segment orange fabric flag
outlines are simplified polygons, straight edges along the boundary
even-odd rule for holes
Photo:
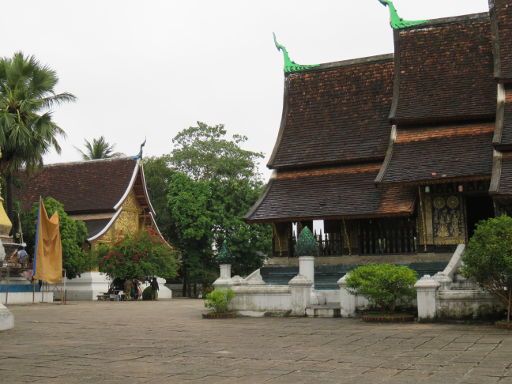
[[[36,247],[35,254],[35,270],[34,279],[54,284],[62,281],[62,246],[59,225],[59,215],[55,213],[49,218],[42,199],[40,200],[37,229]]]

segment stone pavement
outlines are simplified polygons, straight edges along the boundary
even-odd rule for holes
[[[203,309],[201,301],[178,299],[172,301],[144,302],[47,304],[10,307],[16,318],[15,329],[0,333],[0,384],[26,383],[51,384],[100,383],[238,383],[459,383],[512,383],[512,332],[498,330],[491,326],[473,325],[421,324],[375,325],[344,319],[276,318],[217,320],[202,320],[200,314]]]

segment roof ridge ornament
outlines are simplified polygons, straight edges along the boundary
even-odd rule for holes
[[[405,20],[399,16],[397,11],[392,1],[390,0],[377,0],[382,4],[388,7],[390,12],[390,24],[393,29],[401,29],[409,27],[426,23],[429,20]]]
[[[274,42],[277,49],[283,53],[284,65],[284,72],[289,73],[298,72],[314,68],[320,65],[304,65],[298,64],[291,59],[288,52],[286,48],[278,42],[275,33],[273,33]]]
[[[139,153],[133,158],[136,160],[142,159],[143,155],[143,150],[146,144],[147,139],[146,136],[143,142],[140,146],[140,148]]]

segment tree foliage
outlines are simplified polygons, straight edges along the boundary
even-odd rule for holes
[[[176,275],[177,269],[177,252],[162,242],[157,234],[150,232],[143,231],[133,236],[127,236],[112,245],[100,245],[97,250],[100,270],[108,275],[112,278],[129,279],[138,279],[142,280],[147,278],[154,277],[172,278]]]
[[[233,258],[233,270],[239,274],[246,274],[261,266],[263,260],[270,250],[271,242],[271,229],[267,226],[245,224],[243,217],[258,198],[263,188],[263,184],[257,171],[258,161],[262,158],[262,154],[240,148],[247,139],[239,135],[228,136],[223,125],[211,126],[199,122],[197,126],[188,128],[182,131],[173,139],[174,147],[170,155],[146,160],[144,168],[150,196],[157,213],[156,220],[164,234],[170,242],[178,247],[182,256],[181,275],[187,282],[209,284],[215,279],[218,273],[214,250],[219,249],[227,238]]]
[[[236,135],[229,137],[223,125],[210,126],[200,122],[196,126],[183,130],[173,139],[174,148],[169,159],[170,166],[177,171],[171,179],[168,201],[172,220],[174,220],[178,238],[183,247],[184,264],[197,257],[202,269],[216,268],[213,259],[212,243],[219,250],[225,239],[229,240],[234,273],[246,274],[261,266],[262,261],[271,248],[271,231],[268,226],[256,225],[249,225],[243,221],[243,217],[258,198],[264,187],[257,170],[258,162],[264,155],[246,150],[240,147],[248,139],[244,136]],[[191,257],[186,257],[189,252]]]
[[[115,144],[108,143],[103,135],[98,138],[93,138],[92,142],[85,139],[84,142],[85,152],[77,148],[77,150],[81,153],[83,160],[105,159],[114,158],[122,156],[122,154],[118,152],[114,152],[115,148]]]
[[[179,132],[173,140],[174,146],[171,156],[171,161],[174,168],[196,180],[200,179],[207,180],[219,179],[230,180],[254,180],[258,177],[257,166],[257,160],[264,158],[262,154],[242,149],[241,145],[247,141],[247,137],[235,134],[231,138],[227,137],[227,132],[223,125],[210,126],[199,121],[197,126],[190,127]]]
[[[63,267],[68,278],[73,278],[84,272],[93,270],[97,265],[97,261],[94,255],[90,252],[83,249],[85,243],[87,238],[87,229],[84,222],[70,218],[64,210],[64,206],[55,199],[49,197],[44,199],[44,204],[48,214],[50,216],[57,212],[59,216],[61,237],[63,254]],[[30,212],[22,213],[22,227],[29,254],[34,254],[37,221],[39,204],[35,203]]]
[[[389,264],[368,264],[357,268],[350,272],[346,280],[348,288],[355,294],[366,296],[371,304],[382,310],[393,312],[395,310],[397,303],[406,303],[415,297],[414,285],[418,278],[417,273],[408,267]]]
[[[164,236],[169,240],[171,236],[170,235],[174,230],[173,224],[171,220],[167,197],[171,178],[174,172],[169,166],[168,156],[162,156],[160,157],[152,157],[144,159],[143,168],[148,192],[152,205],[157,213],[155,218],[159,228]]]
[[[463,256],[463,270],[464,275],[475,280],[482,288],[492,293],[505,305],[508,310],[507,320],[510,322],[512,309],[512,218],[507,216],[501,216],[483,221],[478,224],[473,236],[470,240]]]
[[[58,79],[56,72],[47,66],[43,65],[33,56],[27,56],[18,51],[12,58],[0,58],[0,149],[2,155],[0,159],[0,172],[7,181],[7,205],[8,211],[12,216],[12,175],[23,167],[30,170],[41,165],[43,155],[53,148],[59,153],[61,149],[56,138],[64,135],[64,131],[54,122],[52,112],[53,108],[61,104],[74,101],[76,97],[69,93],[57,93],[55,89]]]

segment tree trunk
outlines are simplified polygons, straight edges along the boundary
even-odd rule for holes
[[[13,179],[11,174],[10,173],[8,173],[5,179],[6,183],[6,205],[7,213],[12,222],[14,222],[13,198]]]
[[[510,323],[511,319],[512,305],[512,286],[509,286],[508,289],[509,296],[508,301],[507,322]]]
[[[182,297],[186,297],[187,287],[187,274],[186,267],[187,266],[183,265],[182,272],[183,275],[182,276],[183,283],[182,288]]]

